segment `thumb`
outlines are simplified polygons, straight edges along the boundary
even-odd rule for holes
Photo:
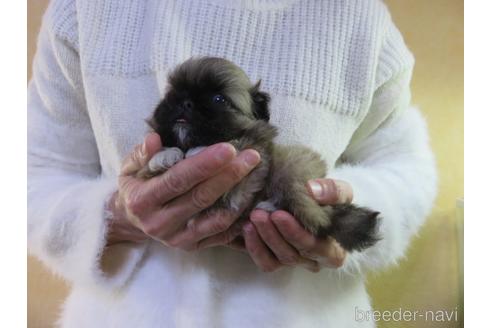
[[[162,147],[162,143],[160,137],[157,133],[153,132],[146,135],[143,143],[136,146],[133,150],[124,160],[121,167],[121,171],[120,175],[124,176],[133,174],[143,168],[148,162]]]
[[[308,180],[307,188],[310,193],[315,200],[321,205],[327,205],[344,204],[351,203],[353,198],[353,192],[352,188],[349,183],[341,180],[327,179],[314,179],[309,181]]]

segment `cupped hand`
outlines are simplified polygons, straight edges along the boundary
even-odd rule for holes
[[[243,236],[246,249],[257,266],[266,272],[275,271],[282,267],[300,265],[311,271],[316,272],[322,267],[338,268],[343,265],[346,255],[345,251],[333,238],[323,239],[317,238],[302,227],[292,215],[284,211],[276,211],[271,213],[261,210],[254,210],[250,216],[250,221],[243,228]],[[312,196],[320,205],[350,203],[353,195],[351,186],[343,181],[328,179],[316,179],[309,182],[307,187]]]
[[[168,246],[188,250],[196,249],[200,241],[208,237],[227,231],[232,231],[231,226],[240,214],[231,212],[205,212],[208,214],[200,214],[247,175],[260,161],[259,154],[253,150],[245,150],[237,154],[233,146],[227,143],[222,143],[210,146],[198,154],[179,162],[163,174],[147,180],[136,178],[135,173],[145,166],[152,157],[163,147],[158,134],[152,133],[147,135],[143,144],[137,146],[124,161],[120,173],[118,190],[113,196],[109,205],[112,216],[108,231],[108,245],[127,241],[138,242],[151,238],[159,241]]]

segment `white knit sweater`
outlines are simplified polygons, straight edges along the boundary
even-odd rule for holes
[[[364,271],[393,264],[403,255],[408,244],[430,210],[436,190],[436,175],[424,121],[417,110],[410,107],[409,83],[413,65],[413,59],[383,4],[374,0],[208,0],[140,0],[53,0],[45,15],[28,93],[28,204],[28,249],[54,271],[73,283],[72,292],[65,304],[60,323],[66,327],[372,327],[373,322],[356,322],[355,310],[370,310],[370,302],[364,287]],[[261,273],[246,254],[223,248],[187,253],[165,247],[155,242],[118,245],[104,250],[107,218],[105,204],[110,194],[117,189],[116,179],[122,159],[143,137],[147,129],[144,119],[150,115],[163,93],[168,70],[193,55],[211,55],[225,57],[240,65],[253,80],[262,78],[264,89],[272,95],[271,121],[280,128],[279,143],[304,143],[322,154],[330,167],[329,176],[351,182],[355,193],[355,203],[380,211],[383,219],[380,228],[383,239],[371,249],[350,254],[342,270],[325,269],[317,275],[295,267],[272,273]]]

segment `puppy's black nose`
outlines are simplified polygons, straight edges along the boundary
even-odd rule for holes
[[[193,109],[193,102],[190,100],[184,100],[183,103],[183,107],[184,109],[189,111]]]

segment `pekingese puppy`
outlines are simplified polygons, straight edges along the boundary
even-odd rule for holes
[[[326,177],[327,172],[326,165],[319,154],[306,147],[298,145],[292,146],[280,145],[273,142],[278,129],[269,123],[269,95],[260,90],[260,83],[252,84],[244,71],[233,63],[221,58],[204,57],[189,59],[177,67],[169,76],[169,86],[165,97],[155,110],[149,124],[160,136],[163,141],[163,150],[155,155],[144,169],[136,175],[147,178],[164,172],[177,162],[198,152],[206,146],[221,142],[228,142],[235,146],[238,151],[249,148],[257,150],[261,156],[261,163],[237,185],[214,204],[209,210],[221,208],[235,211],[244,210],[241,218],[246,219],[253,208],[261,208],[270,211],[281,209],[291,213],[308,230],[320,237],[332,236],[346,251],[361,250],[374,244],[377,240],[378,212],[348,204],[319,206],[306,189],[307,180]]]

